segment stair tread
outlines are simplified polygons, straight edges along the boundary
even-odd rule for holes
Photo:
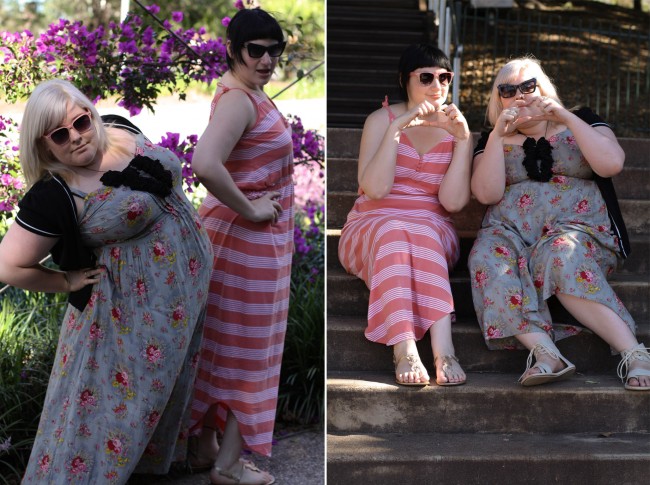
[[[460,386],[444,387],[433,384],[425,387],[407,387],[396,384],[392,373],[377,371],[328,371],[327,380],[328,393],[356,393],[381,392],[390,394],[408,392],[419,392],[430,393],[451,392],[462,394],[473,394],[477,393],[485,395],[508,392],[515,398],[517,394],[524,394],[534,392],[539,397],[551,395],[560,399],[563,395],[588,394],[602,395],[614,393],[618,394],[633,392],[624,390],[621,380],[615,375],[611,373],[587,373],[577,372],[569,379],[549,385],[527,388],[516,384],[522,373],[467,372],[467,384]],[[650,392],[638,393],[647,394],[646,399],[650,399]]]
[[[610,434],[606,432],[600,433],[546,434],[479,433],[456,434],[429,433],[407,434],[394,433],[368,434],[328,433],[328,463],[370,460],[384,465],[392,463],[400,464],[409,463],[436,463],[442,460],[462,458],[472,461],[479,461],[500,459],[506,456],[508,460],[520,462],[524,465],[531,461],[564,460],[571,456],[581,456],[585,458],[597,455],[602,459],[618,460],[620,456],[636,455],[650,461],[650,441],[648,433],[618,433]],[[500,467],[501,463],[495,463],[495,468]],[[476,447],[480,442],[480,449]]]
[[[489,434],[481,433],[453,434],[431,433],[403,434],[397,433],[375,434],[328,433],[327,475],[331,483],[359,483],[417,485],[424,483],[435,483],[441,485],[499,485],[504,483],[538,485],[553,483],[602,485],[644,483],[641,477],[647,477],[650,466],[650,439],[647,433],[596,433],[535,434]]]

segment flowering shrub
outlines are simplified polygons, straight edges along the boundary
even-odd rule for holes
[[[18,201],[22,195],[25,185],[21,175],[18,157],[17,126],[15,122],[0,115],[0,227],[4,226],[7,215],[11,213],[15,208]]]
[[[314,130],[305,130],[300,118],[289,114],[288,118],[292,128],[292,139],[294,150],[294,164],[295,202],[298,207],[305,207],[310,203],[323,206],[324,202],[324,137]]]
[[[182,164],[182,174],[184,181],[184,185],[186,192],[193,193],[195,188],[198,187],[199,183],[192,170],[191,166],[194,150],[198,141],[198,135],[189,135],[186,139],[181,142],[179,133],[167,132],[165,137],[157,144],[168,149],[177,155]]]
[[[153,104],[163,89],[178,93],[183,100],[186,86],[193,80],[208,83],[220,77],[226,70],[226,49],[222,39],[206,39],[204,27],[198,30],[178,28],[172,31],[172,25],[167,19],[163,23],[171,32],[156,33],[149,17],[143,18],[132,13],[120,24],[112,22],[106,30],[102,25],[91,31],[80,22],[63,19],[51,25],[46,32],[37,37],[27,30],[18,33],[0,32],[0,78],[4,79],[0,88],[8,102],[28,97],[36,84],[53,77],[66,79],[72,82],[91,99],[98,100],[116,95],[119,99],[118,104],[128,110],[132,116],[138,114],[145,105],[153,111]],[[171,17],[177,24],[183,20],[182,12],[175,12]],[[159,7],[152,5],[146,9],[153,14],[158,13]]]

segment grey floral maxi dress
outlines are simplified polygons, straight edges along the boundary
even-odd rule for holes
[[[80,221],[81,235],[87,245],[93,248],[98,265],[106,268],[83,312],[69,305],[63,321],[58,347],[37,435],[23,483],[48,484],[125,484],[132,472],[167,473],[174,456],[178,438],[188,436],[180,427],[187,413],[194,378],[212,264],[211,245],[196,212],[182,192],[181,166],[176,156],[138,136],[136,154],[160,161],[173,175],[172,193],[164,198],[126,187],[106,187],[85,196]]]
[[[488,208],[469,257],[469,264],[473,301],[483,336],[489,349],[523,348],[513,336],[533,332],[545,332],[555,341],[578,333],[582,327],[552,322],[546,299],[558,293],[571,295],[603,304],[619,315],[634,333],[636,324],[605,278],[617,267],[618,239],[612,230],[605,202],[593,177],[593,173],[569,129],[549,138],[553,160],[551,179],[547,182],[531,180],[522,164],[524,157],[523,146],[505,144],[506,188],[502,201]],[[482,150],[479,142],[475,155]]]

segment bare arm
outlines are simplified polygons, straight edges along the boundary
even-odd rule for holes
[[[27,290],[54,293],[76,291],[89,284],[96,283],[103,270],[96,268],[89,268],[67,272],[54,270],[43,266],[39,263],[47,256],[58,239],[36,235],[15,223],[10,226],[0,244],[0,281]]]
[[[247,129],[254,124],[256,117],[256,111],[246,94],[238,90],[233,90],[223,94],[216,106],[212,119],[199,141],[193,156],[192,164],[194,172],[206,189],[226,205],[246,219],[255,222],[277,219],[281,206],[275,199],[281,195],[277,192],[270,192],[263,197],[254,201],[249,201],[237,186],[224,165],[238,141]]]
[[[484,151],[474,158],[471,182],[471,191],[480,203],[487,205],[497,204],[502,198],[505,191],[505,163],[503,147],[505,138],[516,130],[518,113],[518,107],[508,109],[504,109],[500,114],[491,133],[488,138]]]
[[[474,157],[473,166],[473,171],[471,179],[471,191],[479,202],[483,204],[490,205],[496,204],[502,199],[505,189],[505,162],[503,148],[503,137],[501,137],[493,130],[489,136],[484,152]]]

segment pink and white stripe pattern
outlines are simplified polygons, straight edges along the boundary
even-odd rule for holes
[[[191,427],[197,433],[202,424],[224,430],[228,409],[234,414],[246,446],[251,450],[270,457],[281,365],[288,312],[293,244],[293,149],[290,126],[268,98],[247,93],[257,107],[258,117],[255,126],[240,139],[225,165],[240,189],[252,200],[270,191],[279,191],[283,210],[278,223],[255,223],[245,220],[209,193],[199,211],[212,242],[214,251],[214,267],[211,280],[208,307],[192,411]],[[212,404],[218,405],[217,423],[204,423],[205,414]],[[221,85],[213,102],[212,113],[219,99],[229,89]]]
[[[390,193],[381,200],[372,200],[361,192],[342,230],[338,253],[340,261],[348,272],[364,280],[370,292],[366,337],[371,341],[392,345],[407,339],[421,339],[432,324],[455,310],[449,282],[449,269],[459,258],[459,240],[449,215],[439,202],[437,196],[438,190],[452,157],[453,137],[449,136],[421,157],[410,144],[407,136],[403,133],[398,148],[395,181]]]

